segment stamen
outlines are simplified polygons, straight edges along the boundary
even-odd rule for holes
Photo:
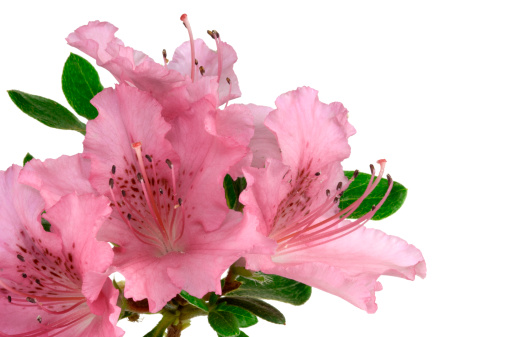
[[[215,40],[217,49],[218,63],[218,76],[217,83],[221,83],[220,82],[222,71],[223,61],[222,59],[221,42],[219,33],[215,30],[210,31],[208,29],[207,33]]]
[[[279,244],[279,255],[287,254],[319,245],[335,240],[352,232],[359,228],[369,220],[382,205],[390,193],[393,186],[393,180],[390,175],[387,175],[389,186],[384,196],[380,202],[372,207],[371,210],[355,221],[344,226],[337,228],[337,225],[353,213],[362,202],[376,187],[380,181],[384,172],[385,160],[378,160],[381,167],[380,174],[373,183],[375,172],[371,167],[372,174],[368,185],[363,195],[351,205],[341,211],[335,215],[325,220],[319,222],[311,226],[308,225],[308,219],[301,219],[298,223],[299,229],[293,233],[281,238],[284,233],[279,233],[277,241]],[[338,202],[338,197],[334,197],[334,202]],[[322,209],[322,206],[317,208]]]
[[[194,43],[193,36],[189,20],[188,19],[187,14],[183,14],[180,18],[187,30],[188,30],[190,43],[191,47],[191,60],[196,60],[195,59],[195,48]],[[192,82],[194,82],[195,74],[195,68],[191,61],[191,78]]]
[[[110,188],[113,188],[114,186],[114,182],[113,178],[110,178],[109,180],[109,184]]]
[[[227,76],[226,80],[229,86],[229,90],[225,106],[225,108],[227,108],[229,101],[229,99],[231,96],[232,87],[230,78],[228,77]]]
[[[141,148],[141,142],[136,142],[131,145],[135,151],[138,161],[138,162],[142,175],[138,173],[138,179],[140,182],[148,205],[154,219],[165,238],[169,238],[164,227],[162,219],[157,206],[154,200],[149,178],[148,179],[144,164],[142,159]]]
[[[336,188],[337,191],[341,189],[342,187],[342,182],[339,182]]]
[[[112,174],[115,174],[116,172],[116,167],[117,166],[113,165],[111,170]]]
[[[200,66],[199,69],[201,75],[204,76],[205,72],[205,70],[203,66]]]
[[[170,62],[169,61],[167,58],[167,54],[166,49],[163,49],[162,52],[164,64],[165,65]]]

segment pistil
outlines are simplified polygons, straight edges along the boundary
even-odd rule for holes
[[[192,82],[194,82],[195,76],[195,48],[194,43],[193,36],[189,20],[188,19],[187,14],[183,14],[180,18],[187,30],[188,31],[191,49],[191,63],[190,61],[191,69],[191,78]]]

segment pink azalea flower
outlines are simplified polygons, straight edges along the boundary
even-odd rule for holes
[[[248,153],[248,144],[253,132],[252,122],[248,109],[235,105],[219,111],[206,98],[194,103],[187,113],[168,123],[162,118],[160,104],[146,93],[126,85],[120,85],[113,89],[105,89],[92,100],[100,115],[88,123],[84,146],[84,154],[92,160],[90,182],[98,192],[110,197],[115,210],[99,233],[99,239],[116,243],[114,266],[126,277],[125,295],[136,300],[148,299],[150,312],[156,312],[183,289],[198,298],[211,291],[221,292],[220,278],[224,270],[259,240],[266,239],[257,233],[254,227],[241,222],[242,214],[227,209],[222,183],[227,171]]]
[[[150,93],[163,107],[163,115],[171,120],[180,113],[189,109],[191,104],[205,97],[216,106],[221,105],[229,100],[240,96],[237,78],[233,71],[233,65],[237,58],[234,49],[216,37],[218,52],[213,51],[207,47],[202,40],[198,40],[185,43],[176,50],[172,62],[167,61],[165,51],[163,65],[159,64],[143,53],[129,47],[125,47],[122,41],[115,37],[115,32],[119,29],[107,22],[93,21],[79,28],[67,37],[68,43],[96,59],[98,65],[103,67],[110,71],[120,83],[126,83],[139,89]],[[199,75],[191,78],[190,61],[198,60],[197,71]],[[191,60],[191,45],[193,51],[195,46],[196,51]],[[201,74],[200,68],[204,70]]]
[[[1,259],[0,264],[0,336],[123,336],[123,331],[115,326],[121,310],[116,305],[118,292],[110,282],[95,283],[97,276],[104,272],[112,262],[113,253],[108,243],[95,241],[95,235],[100,225],[111,212],[107,198],[90,195],[79,196],[72,194],[65,196],[44,214],[44,218],[51,223],[51,232],[45,232],[41,224],[41,214],[45,207],[45,203],[37,191],[17,182],[21,167],[15,166],[0,174],[0,225],[3,233],[0,248]]]
[[[425,262],[419,250],[400,239],[363,226],[381,206],[388,195],[393,183],[389,176],[390,186],[381,202],[367,214],[355,221],[345,220],[374,188],[381,179],[386,161],[380,160],[381,171],[376,179],[372,179],[365,193],[359,200],[343,210],[338,210],[337,204],[342,192],[349,185],[340,163],[351,154],[347,138],[356,132],[347,119],[347,111],[341,103],[324,104],[319,101],[315,90],[308,88],[300,88],[279,97],[276,102],[277,109],[268,114],[265,124],[276,136],[281,150],[281,160],[268,158],[263,169],[244,168],[248,186],[241,196],[241,202],[245,205],[244,212],[260,219],[259,231],[276,243],[277,249],[271,254],[252,254],[247,256],[247,268],[284,276],[337,295],[370,313],[376,312],[375,291],[381,290],[381,285],[377,280],[381,274],[414,279],[415,275],[425,276]],[[371,165],[373,178],[376,173]]]

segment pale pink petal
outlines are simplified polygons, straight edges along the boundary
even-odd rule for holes
[[[247,187],[240,196],[240,202],[245,206],[244,211],[252,213],[260,219],[258,230],[266,236],[269,235],[277,213],[279,205],[288,193],[290,189],[290,184],[283,183],[285,175],[289,172],[289,167],[277,160],[267,159],[265,167],[261,169],[244,167],[243,172],[247,182]]]
[[[278,275],[295,280],[338,296],[369,313],[374,313],[377,309],[375,292],[382,289],[381,284],[375,280],[379,275],[362,274],[358,275],[350,275],[345,271],[341,269],[322,262],[305,262],[294,264],[282,264],[274,263],[265,258],[261,260],[259,255],[255,257],[247,257],[247,268],[254,270],[260,270],[266,273]]]
[[[251,110],[254,121],[255,131],[249,146],[253,153],[252,167],[264,167],[266,159],[270,158],[282,160],[280,148],[274,133],[265,126],[264,122],[268,114],[275,109],[270,107],[260,106],[250,104],[246,106]]]
[[[63,243],[63,253],[72,269],[83,277],[89,272],[105,272],[111,264],[113,259],[113,252],[109,244],[105,242],[100,242],[96,240],[96,235],[101,225],[111,212],[110,202],[108,198],[102,196],[98,197],[90,194],[79,196],[76,193],[63,196],[60,201],[48,210],[44,216],[52,225],[52,231],[60,235]]]
[[[418,249],[399,238],[387,235],[378,230],[361,227],[361,228],[341,238],[325,244],[286,254],[283,249],[272,257],[264,256],[247,256],[247,266],[252,269],[275,274],[290,278],[339,296],[370,313],[376,312],[377,306],[375,302],[375,291],[380,290],[381,286],[377,279],[382,275],[396,276],[412,280],[418,275],[423,278],[426,272],[425,262],[421,253]]]
[[[31,160],[22,170],[19,176],[19,182],[30,186],[38,190],[44,199],[47,208],[52,206],[64,195],[76,192],[79,194],[95,193],[88,179],[90,172],[90,160],[83,157],[81,153],[73,156],[62,156],[56,159],[48,159],[43,162],[36,159]]]
[[[230,139],[240,145],[245,147],[248,152],[241,161],[237,162],[230,170],[229,173],[235,181],[238,177],[243,175],[241,169],[245,166],[250,166],[252,159],[252,151],[249,150],[248,145],[254,133],[253,117],[250,109],[248,105],[236,104],[227,106],[224,110],[218,110],[217,115],[216,125],[217,134]]]
[[[359,229],[343,237],[332,242],[285,255],[276,256],[272,259],[278,263],[290,264],[298,262],[313,262],[318,261],[346,270],[351,275],[369,274],[376,275],[389,275],[414,280],[415,276],[425,277],[426,272],[425,263],[422,254],[416,247],[397,237],[388,235],[379,230],[360,227]]]
[[[249,132],[252,127],[242,121],[242,128],[234,132],[217,121],[220,114],[207,100],[200,100],[187,113],[174,121],[172,130],[167,137],[180,157],[180,169],[178,179],[182,197],[184,210],[193,215],[186,222],[186,226],[200,225],[208,231],[217,230],[228,212],[223,187],[223,179],[230,168],[248,154],[248,148],[242,144],[242,139],[238,139],[240,132]]]
[[[223,42],[219,42],[221,50],[222,64],[222,70],[220,76],[220,81],[218,90],[219,102],[219,106],[228,101],[241,96],[238,80],[233,70],[233,66],[237,59],[236,53],[231,46]],[[219,60],[218,62],[219,53],[210,49],[202,39],[194,39],[195,49],[195,59],[199,62],[195,69],[196,78],[199,80],[206,77],[213,77],[217,78],[218,74]],[[167,65],[167,69],[173,69],[184,75],[191,76],[191,53],[190,42],[187,41],[175,50],[172,60]],[[204,69],[204,73],[202,76],[199,69],[201,65]],[[227,81],[228,77],[230,81],[229,85]]]
[[[339,162],[350,156],[350,148],[348,141],[348,137],[354,134],[354,129],[347,120],[347,111],[341,103],[336,102],[329,104],[325,104],[319,101],[316,91],[306,86],[282,95],[276,101],[277,109],[271,112],[266,119],[265,125],[275,133],[281,149],[283,162],[291,167],[292,171],[304,170],[304,174],[313,174],[320,171],[330,163]]]

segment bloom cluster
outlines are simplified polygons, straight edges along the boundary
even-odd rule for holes
[[[15,165],[0,174],[0,224],[2,232],[0,250],[0,336],[121,336],[124,332],[115,324],[125,310],[119,296],[135,304],[146,300],[148,313],[158,313],[183,292],[198,299],[225,292],[220,278],[232,264],[254,275],[258,272],[286,277],[337,295],[369,313],[376,312],[375,292],[382,288],[377,279],[384,274],[413,280],[416,275],[425,276],[425,263],[419,250],[401,239],[363,226],[383,205],[394,185],[392,178],[382,179],[387,161],[379,160],[379,174],[372,165],[370,179],[361,195],[346,207],[339,208],[339,202],[358,175],[346,176],[340,163],[350,155],[348,138],[356,132],[348,120],[348,112],[341,103],[325,104],[319,101],[316,90],[305,87],[283,94],[275,102],[275,108],[229,103],[241,94],[233,66],[237,59],[234,49],[222,40],[216,31],[208,31],[216,44],[216,52],[199,39],[194,40],[188,19],[184,14],[181,18],[189,32],[190,40],[177,48],[171,61],[164,50],[161,65],[141,52],[125,46],[115,35],[117,28],[106,22],[91,22],[68,35],[68,43],[95,59],[98,65],[110,71],[119,82],[115,87],[102,90],[91,101],[99,115],[87,123],[82,153],[43,161],[32,159],[22,168]],[[246,186],[233,208],[226,199],[223,185],[226,175],[233,180],[244,179]],[[383,179],[388,187],[378,203],[353,220],[351,216]],[[126,282],[119,288],[109,277],[115,271],[124,276]]]

